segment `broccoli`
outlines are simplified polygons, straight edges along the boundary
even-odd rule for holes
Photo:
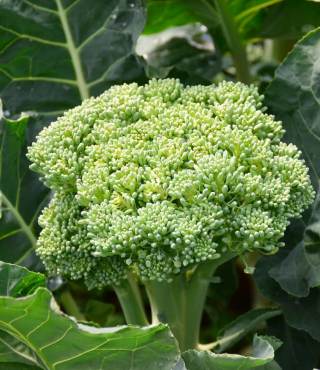
[[[31,168],[39,173],[44,183],[54,191],[53,199],[38,221],[42,227],[37,250],[49,273],[62,274],[72,279],[84,279],[89,288],[102,287],[108,284],[119,285],[129,272],[146,282],[173,282],[178,274],[209,261],[223,261],[227,255],[233,256],[255,251],[270,254],[282,246],[281,238],[291,218],[296,217],[312,202],[314,195],[307,169],[299,151],[294,145],[281,142],[284,131],[281,123],[266,113],[256,87],[232,82],[223,82],[215,86],[184,86],[176,79],[150,80],[144,87],[134,83],[114,86],[98,97],[86,100],[79,106],[70,110],[41,132],[27,153],[32,163]]]

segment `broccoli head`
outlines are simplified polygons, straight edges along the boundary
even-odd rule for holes
[[[55,196],[40,218],[40,224],[43,228],[39,239],[37,252],[50,273],[61,273],[73,279],[83,278],[90,287],[119,283],[131,270],[145,280],[168,280],[182,269],[205,261],[218,259],[225,253],[232,252],[238,255],[252,251],[274,253],[282,244],[280,240],[291,218],[296,217],[312,202],[314,194],[305,164],[295,146],[280,141],[284,133],[281,123],[266,113],[256,88],[239,83],[223,82],[216,86],[184,86],[176,79],[152,80],[144,86],[139,86],[135,83],[112,87],[97,98],[90,98],[77,107],[68,111],[40,133],[36,141],[29,149],[28,156],[32,163],[31,168],[39,173],[45,184],[54,190]]]

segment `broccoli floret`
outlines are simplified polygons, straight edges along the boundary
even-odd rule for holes
[[[220,258],[224,253],[233,252],[239,255],[252,251],[274,253],[282,244],[280,240],[291,218],[300,216],[302,211],[312,202],[314,195],[307,169],[299,151],[294,145],[280,142],[284,132],[281,123],[266,113],[256,88],[239,83],[223,82],[216,86],[183,86],[177,79],[152,80],[144,86],[133,83],[114,86],[98,97],[86,100],[80,106],[70,110],[40,133],[36,141],[29,149],[28,156],[32,163],[31,168],[40,173],[44,182],[57,193],[39,220],[43,229],[40,236],[38,252],[49,272],[63,274],[73,279],[84,278],[89,287],[117,284],[131,270],[145,280],[168,281],[182,269],[201,262]]]

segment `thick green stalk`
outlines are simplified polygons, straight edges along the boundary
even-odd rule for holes
[[[227,5],[226,0],[215,0],[217,10],[220,16],[221,23],[223,32],[231,52],[236,70],[238,80],[247,84],[251,82],[249,67],[246,50],[244,46],[238,31],[237,26],[233,17],[230,13]]]
[[[134,278],[129,274],[128,279],[124,280],[121,284],[113,287],[119,300],[122,309],[127,323],[128,324],[144,326],[149,324],[146,316],[145,311],[141,297],[140,290]]]
[[[229,254],[217,260],[202,263],[198,265],[195,271],[186,271],[174,277],[172,283],[151,281],[145,284],[150,302],[152,313],[152,323],[164,322],[168,323],[174,335],[178,341],[181,351],[198,348],[200,327],[208,286],[217,267],[233,257],[233,254]]]

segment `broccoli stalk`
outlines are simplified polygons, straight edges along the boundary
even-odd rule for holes
[[[50,275],[60,274],[72,279],[83,279],[89,288],[101,288],[107,285],[114,286],[128,323],[143,325],[147,322],[137,283],[142,282],[146,287],[152,311],[152,322],[167,321],[183,349],[197,347],[200,323],[208,285],[217,267],[232,258],[253,251],[268,254],[275,253],[283,244],[280,240],[291,218],[299,217],[312,201],[314,196],[307,169],[299,151],[294,145],[280,142],[284,132],[281,123],[266,113],[256,88],[239,83],[223,82],[216,86],[183,86],[177,79],[150,80],[147,85],[127,84],[113,87],[98,97],[85,100],[80,106],[70,110],[41,132],[28,151],[32,169],[38,172],[45,184],[54,191],[53,198],[38,220],[42,229],[38,242],[37,252]]]
[[[235,256],[233,253],[227,253],[221,258],[213,261],[205,262],[198,264],[194,271],[183,271],[173,278],[171,282],[164,282],[150,281],[145,284],[146,286],[152,312],[152,323],[164,322],[168,323],[173,333],[179,344],[181,351],[189,349],[197,349],[199,344],[199,338],[200,326],[208,287],[217,268],[224,263]]]

